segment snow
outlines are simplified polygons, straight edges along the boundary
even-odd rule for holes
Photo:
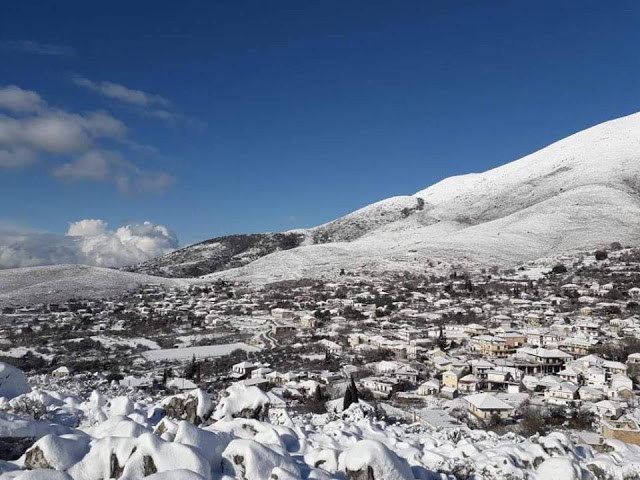
[[[30,451],[36,448],[41,450],[48,464],[55,470],[66,470],[79,461],[85,456],[89,449],[89,445],[90,437],[77,435],[66,435],[60,436],[48,434],[36,442],[29,450]]]
[[[10,399],[29,392],[31,388],[26,377],[22,371],[15,367],[6,363],[0,362],[0,398]]]
[[[198,428],[192,424],[186,421],[181,421],[178,425],[174,440],[175,442],[194,447],[211,465],[220,465],[222,454],[233,437],[225,432],[214,432],[209,430]]]
[[[255,480],[269,480],[276,477],[280,480],[301,478],[299,468],[294,462],[290,455],[285,451],[278,451],[253,440],[237,439],[231,442],[223,453],[223,470],[225,474],[238,478],[243,478]]]
[[[489,478],[499,480],[580,480],[593,477],[588,471],[599,471],[613,480],[632,478],[640,472],[640,446],[625,444],[616,440],[605,440],[606,450],[575,444],[569,436],[559,432],[526,438],[510,433],[504,435],[460,426],[427,427],[420,424],[390,424],[378,420],[365,404],[352,404],[345,412],[319,415],[296,414],[282,406],[272,406],[268,421],[249,418],[233,418],[234,414],[266,405],[269,396],[256,388],[235,384],[217,401],[215,423],[205,422],[195,425],[154,414],[172,397],[161,400],[146,397],[137,401],[90,392],[85,397],[67,392],[36,391],[26,394],[42,401],[53,416],[60,409],[75,416],[77,430],[50,422],[20,418],[8,412],[0,412],[0,437],[34,436],[38,440],[22,458],[13,462],[0,462],[0,478],[99,480],[106,478],[141,479],[146,475],[152,479],[220,480],[245,479],[291,479],[370,478],[396,480],[447,478]],[[181,395],[196,397],[203,416],[214,408],[207,392],[195,390]],[[24,471],[26,461],[37,457],[36,447],[52,470]]]
[[[124,396],[120,396],[113,399],[110,403],[109,413],[113,416],[126,416],[134,412],[134,405],[128,397]]]
[[[214,357],[218,357],[230,354],[233,350],[240,349],[249,352],[259,351],[259,348],[251,346],[241,342],[236,343],[179,348],[152,350],[143,352],[142,356],[149,361],[176,360],[185,360],[192,359],[194,355],[198,359]]]
[[[536,479],[541,480],[581,480],[583,477],[581,471],[580,466],[568,458],[555,457],[546,459],[538,468],[536,472]]]
[[[132,290],[146,284],[162,284],[168,286],[185,287],[192,283],[192,280],[185,280],[169,279],[115,270],[107,268],[78,265],[57,265],[53,266],[16,268],[0,271],[0,305],[7,304],[27,304],[55,302],[59,302],[73,298],[106,298]]]
[[[632,244],[640,242],[640,229],[637,222],[640,212],[640,114],[635,114],[598,125],[566,138],[521,159],[483,173],[448,178],[412,196],[396,197],[369,206],[328,224],[302,232],[311,237],[314,233],[331,228],[338,241],[313,246],[308,238],[303,246],[291,250],[275,252],[240,268],[214,274],[209,277],[245,280],[256,282],[335,275],[343,268],[348,271],[369,272],[412,270],[423,272],[430,259],[453,263],[512,265],[539,258],[551,258],[560,253],[597,248],[615,241]],[[399,213],[419,199],[424,200],[424,207],[405,217]]]
[[[413,480],[414,478],[411,469],[406,461],[399,457],[382,443],[374,440],[361,440],[348,450],[340,455],[339,463],[341,470],[357,472],[363,469],[372,468],[375,478],[390,480]]]
[[[185,400],[189,398],[195,398],[197,402],[196,415],[202,419],[206,418],[213,410],[213,406],[210,395],[202,389],[197,388],[188,392],[168,397],[163,400],[162,405],[167,405],[174,398]]]
[[[253,386],[246,386],[240,383],[237,383],[226,389],[226,394],[220,401],[213,415],[214,420],[232,420],[234,416],[245,410],[253,411],[259,408],[267,408],[270,404],[269,396],[257,387]]]

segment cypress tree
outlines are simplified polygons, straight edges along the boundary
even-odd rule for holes
[[[358,403],[359,401],[359,393],[356,386],[356,385],[352,375],[351,378],[351,383],[349,387],[352,391],[351,392],[352,403]]]
[[[349,385],[345,391],[345,393],[343,403],[343,410],[345,410],[349,408],[349,407],[353,402],[351,388]]]

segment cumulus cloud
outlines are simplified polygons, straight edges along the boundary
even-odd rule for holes
[[[64,46],[47,43],[43,43],[31,40],[20,40],[18,41],[8,41],[0,42],[0,48],[4,50],[37,55],[64,56],[73,56],[77,54],[76,49],[68,46]]]
[[[42,265],[63,264],[83,264],[107,267],[118,267],[136,263],[171,252],[179,245],[176,235],[166,227],[149,221],[124,225],[111,231],[105,221],[96,219],[87,219],[71,223],[66,235],[60,235],[36,232],[14,226],[0,226],[0,268],[11,268]]]
[[[147,193],[163,191],[171,184],[172,177],[165,173],[142,169],[125,160],[118,153],[101,151],[89,151],[73,161],[59,166],[51,172],[54,177],[72,182],[77,181],[88,180],[100,183],[114,184],[121,193],[143,192]]]
[[[53,168],[51,172],[53,177],[73,182],[91,181],[115,185],[120,192],[133,193],[160,192],[170,185],[172,177],[165,173],[141,168],[123,157],[121,153],[104,149],[100,144],[105,141],[111,141],[139,153],[154,152],[153,147],[139,144],[128,137],[128,128],[123,122],[103,111],[96,111],[80,114],[49,107],[37,93],[14,86],[0,88],[0,111],[5,110],[11,114],[0,113],[0,168],[17,168],[29,166],[42,154],[71,157],[68,161]]]

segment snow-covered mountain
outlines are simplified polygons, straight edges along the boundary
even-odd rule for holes
[[[334,274],[342,269],[371,271],[392,270],[422,270],[429,261],[507,265],[570,251],[591,249],[616,241],[627,244],[639,244],[640,237],[640,114],[635,114],[598,125],[570,136],[526,157],[483,173],[451,177],[413,195],[395,197],[372,204],[334,221],[311,229],[291,231],[302,238],[299,246],[287,249],[278,248],[259,258],[249,256],[236,262],[239,267],[214,274],[219,277],[264,281]],[[153,261],[164,268],[153,272],[172,276],[176,270],[171,255]],[[188,247],[180,252],[181,263],[194,258],[208,256],[202,247]],[[146,271],[140,267],[134,267],[133,271]]]

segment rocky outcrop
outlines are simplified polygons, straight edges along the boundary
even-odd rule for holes
[[[37,446],[26,452],[25,458],[24,468],[28,470],[47,469],[51,469],[51,466],[45,457],[44,452]]]
[[[173,396],[164,401],[162,405],[168,417],[177,420],[185,420],[195,425],[199,425],[209,418],[213,409],[210,397],[206,392],[200,389],[196,389],[187,393]]]
[[[35,443],[36,439],[35,437],[0,437],[0,460],[9,461],[18,459]]]

